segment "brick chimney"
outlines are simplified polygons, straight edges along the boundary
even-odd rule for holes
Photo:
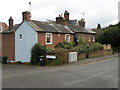
[[[79,26],[84,27],[85,27],[85,20],[82,18],[79,22],[78,20]]]
[[[67,20],[68,22],[69,18],[69,12],[67,10],[64,12],[64,16],[65,20]]]
[[[31,15],[32,14],[28,11],[24,11],[26,12],[22,12],[22,15],[23,21],[30,21]]]
[[[56,17],[56,23],[59,24],[63,24],[64,26],[65,22],[65,21],[63,17],[61,16],[63,15],[59,15],[59,17]]]
[[[13,21],[12,17],[10,17],[9,22],[9,30],[12,30],[13,28]]]

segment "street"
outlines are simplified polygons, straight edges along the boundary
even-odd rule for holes
[[[114,57],[114,58],[107,59],[102,61],[99,61],[94,63],[90,63],[82,65],[78,65],[62,66],[46,67],[32,66],[8,65],[3,65],[2,78],[2,87],[5,88],[118,88],[118,57]]]

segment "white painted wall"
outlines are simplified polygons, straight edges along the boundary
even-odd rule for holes
[[[37,33],[28,23],[24,21],[16,31],[15,34],[15,59],[16,61],[29,62],[30,61],[31,53],[30,52],[32,47],[36,42],[37,44]],[[22,34],[23,39],[21,41],[20,38],[20,34]]]

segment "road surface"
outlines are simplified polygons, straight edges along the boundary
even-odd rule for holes
[[[74,64],[69,66],[65,65],[61,66],[51,67],[28,66],[4,65],[3,64],[2,83],[2,87],[5,88],[118,88],[118,57],[114,57],[114,58],[107,59],[102,61],[95,62],[82,65],[74,65]]]

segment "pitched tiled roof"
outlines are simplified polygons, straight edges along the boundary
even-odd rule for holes
[[[70,20],[69,19],[68,24],[76,25],[77,24],[77,20],[76,19],[74,20]]]
[[[36,31],[45,32],[58,33],[69,33],[73,34],[74,32],[67,27],[67,26],[59,24],[57,24],[50,22],[45,22],[41,21],[31,20],[32,21],[28,22]]]
[[[37,31],[42,32],[58,33],[67,33],[65,34],[69,33],[67,34],[81,33],[89,33],[96,34],[96,33],[89,29],[84,28],[76,25],[69,24],[68,23],[66,27],[66,25],[57,24],[54,22],[46,22],[40,21],[32,20],[29,22],[27,22],[29,25]],[[8,29],[2,32],[3,33],[14,33],[16,30],[23,22],[19,24],[16,24],[13,26],[13,30],[10,30]]]
[[[13,26],[13,30],[9,30],[9,28],[1,32],[4,33],[14,33],[15,31],[21,24],[16,24]]]
[[[74,32],[77,33],[89,33],[94,34],[96,33],[91,30],[86,28],[85,28],[75,25],[68,24],[67,26]]]

